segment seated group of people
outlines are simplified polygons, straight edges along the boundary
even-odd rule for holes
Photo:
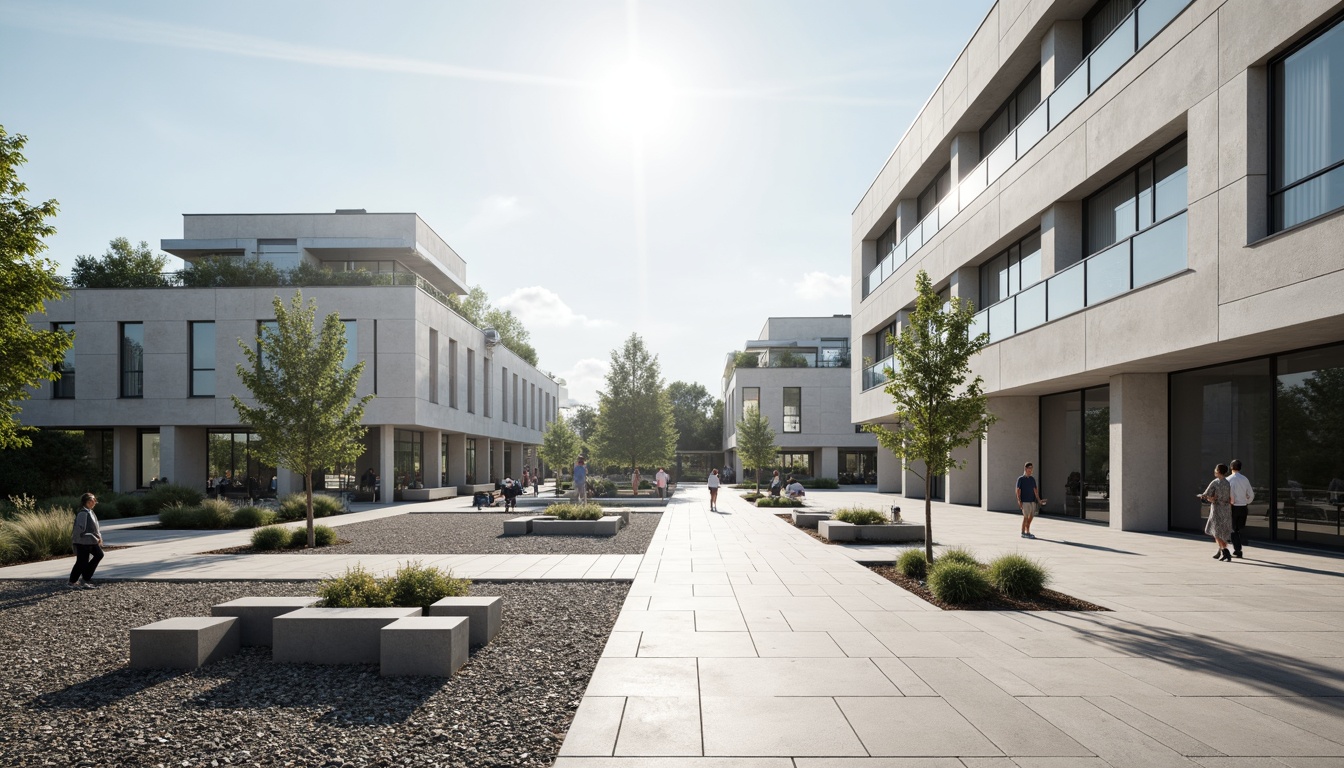
[[[801,483],[792,475],[788,477],[786,482],[781,480],[778,470],[775,470],[770,484],[769,495],[773,497],[779,497],[782,493],[790,498],[796,499],[805,497],[805,490]]]

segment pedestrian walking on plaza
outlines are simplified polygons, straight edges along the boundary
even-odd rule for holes
[[[1227,478],[1230,488],[1230,506],[1232,522],[1231,542],[1233,546],[1232,557],[1243,558],[1244,536],[1242,532],[1247,522],[1249,506],[1254,500],[1255,493],[1251,482],[1241,471],[1241,461],[1234,459],[1230,461],[1231,474]]]
[[[1232,537],[1233,527],[1231,504],[1231,486],[1227,479],[1229,468],[1223,464],[1218,464],[1214,470],[1215,478],[1198,498],[1210,504],[1210,513],[1205,529],[1205,533],[1214,537],[1219,550],[1213,558],[1228,562],[1232,559],[1227,547],[1227,541]]]
[[[94,588],[91,580],[99,563],[104,556],[102,545],[103,541],[94,509],[98,501],[93,493],[84,493],[81,499],[81,507],[75,517],[72,533],[72,542],[76,557],[69,579],[68,586],[73,589],[79,587],[86,589]]]
[[[667,484],[668,484],[669,476],[661,466],[659,468],[655,476],[656,485],[658,490],[659,498],[666,498]]]
[[[642,478],[637,466],[633,470],[631,477],[632,491],[632,495],[637,496]]]
[[[711,509],[712,512],[717,512],[717,497],[720,486],[720,478],[718,469],[711,469],[710,474],[707,480],[707,486],[709,490]]]
[[[587,471],[584,457],[579,456],[573,469],[573,483],[578,503],[586,503],[587,499]]]
[[[1037,538],[1030,531],[1031,525],[1041,506],[1045,504],[1045,499],[1041,498],[1038,485],[1033,475],[1034,469],[1033,463],[1027,462],[1024,466],[1024,474],[1017,479],[1015,491],[1017,502],[1022,514],[1021,537],[1029,539]]]

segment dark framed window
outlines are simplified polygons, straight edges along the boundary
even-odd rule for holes
[[[887,326],[878,331],[876,337],[876,350],[875,359],[882,360],[894,354],[895,345],[890,342],[889,337],[899,338],[899,333],[897,327],[897,323],[894,321]]]
[[[74,350],[73,344],[64,354],[63,359],[54,365],[54,369],[58,376],[53,383],[52,394],[53,399],[73,399],[76,395],[76,378]],[[73,335],[75,331],[75,323],[55,323],[51,326],[53,330]]]
[[[515,372],[512,376],[510,411],[513,425],[519,425],[519,376]]]
[[[191,363],[190,378],[190,397],[214,397],[216,393],[215,384],[216,352],[216,338],[215,323],[211,321],[189,322],[189,336],[190,348],[189,355]]]
[[[143,323],[137,322],[121,323],[120,366],[120,398],[143,398],[144,360],[144,336]]]
[[[1038,229],[995,256],[980,267],[980,301],[977,308],[987,307],[1016,294],[1042,280],[1041,255],[1041,235]]]
[[[1084,204],[1084,225],[1085,255],[1090,256],[1186,210],[1188,203],[1187,180],[1187,141],[1183,137],[1150,157],[1086,200]]]
[[[893,221],[878,237],[876,241],[876,252],[875,263],[883,261],[900,242],[898,226],[898,221]]]
[[[137,433],[137,488],[149,488],[151,482],[158,479],[160,470],[160,434],[158,429],[139,429]]]
[[[982,157],[987,155],[995,149],[1041,101],[1041,73],[1039,64],[1033,70],[1018,86],[980,130],[980,148]]]
[[[431,403],[437,404],[439,400],[439,379],[438,370],[439,366],[438,353],[438,332],[433,329],[429,329],[429,387],[428,398]]]
[[[448,348],[448,392],[449,408],[458,408],[458,348],[457,341],[453,339],[449,339]]]
[[[952,185],[950,162],[937,175],[931,183],[922,191],[917,200],[917,219],[921,221],[936,209],[939,203],[950,193]]]
[[[345,369],[349,370],[358,364],[358,334],[357,330],[358,324],[356,320],[341,320],[344,326],[346,343],[344,365]]]
[[[801,387],[784,387],[783,392],[783,433],[801,433]]]
[[[1344,207],[1344,24],[1337,18],[1271,63],[1271,164],[1270,199],[1273,231],[1280,231]]]
[[[268,363],[262,349],[261,343],[261,339],[268,334],[278,334],[278,325],[277,321],[258,321],[257,336],[257,358],[259,367],[264,368],[268,366]]]
[[[1101,44],[1111,32],[1117,28],[1125,18],[1142,0],[1099,0],[1084,17],[1083,23],[1084,48],[1083,52],[1084,58]]]
[[[1056,514],[1098,522],[1109,522],[1110,435],[1109,386],[1042,396],[1039,401],[1040,415],[1040,457],[1036,462],[1035,475],[1042,497],[1049,501],[1043,514]]]
[[[465,439],[465,479],[467,485],[476,484],[476,473],[477,449],[476,438],[469,437]]]
[[[475,413],[475,351],[471,349],[467,349],[467,369],[466,390],[467,404],[466,409],[468,413]]]
[[[743,399],[742,418],[746,419],[752,409],[759,410],[760,392],[760,387],[743,387]]]
[[[776,458],[777,464],[782,474],[809,477],[813,476],[813,454],[809,451],[804,452],[792,451],[779,451]]]

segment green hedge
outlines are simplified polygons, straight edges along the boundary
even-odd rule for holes
[[[759,508],[786,508],[803,507],[804,503],[800,500],[786,497],[766,497],[756,499],[755,506]]]
[[[471,581],[453,577],[451,571],[445,573],[437,568],[424,566],[417,561],[402,566],[391,578],[379,579],[360,566],[350,568],[341,576],[322,581],[316,590],[324,607],[426,607],[445,597],[467,595]]]
[[[857,507],[839,509],[833,515],[833,519],[855,525],[874,525],[885,524],[890,521],[879,511],[874,509]]]

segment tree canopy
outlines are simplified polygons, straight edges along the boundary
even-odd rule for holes
[[[537,366],[538,358],[535,348],[530,344],[530,333],[512,312],[494,307],[490,304],[488,294],[477,285],[464,297],[450,296],[450,300],[455,304],[455,308],[465,319],[482,329],[492,328],[500,334],[502,344],[533,366]]]
[[[671,404],[661,378],[661,371],[657,356],[649,352],[641,338],[633,332],[621,349],[613,351],[604,391],[599,392],[599,411],[593,448],[600,459],[632,467],[669,463],[673,457],[677,440]]]
[[[327,315],[319,330],[316,326],[317,301],[304,304],[301,291],[296,291],[288,308],[278,295],[272,300],[277,323],[273,329],[264,325],[255,346],[240,338],[238,342],[249,364],[236,366],[238,375],[256,403],[255,407],[232,395],[231,399],[242,423],[249,424],[261,439],[253,454],[264,464],[287,468],[305,477],[309,548],[314,546],[314,516],[312,502],[312,474],[316,470],[354,462],[364,450],[361,440],[366,429],[361,425],[364,407],[374,396],[354,397],[364,365],[363,361],[346,370],[346,331],[338,313]]]
[[[73,345],[73,335],[58,331],[38,329],[28,322],[27,315],[45,312],[45,301],[60,299],[64,292],[53,262],[38,255],[48,248],[42,239],[55,234],[55,227],[47,221],[55,217],[59,206],[54,199],[35,205],[29,204],[23,195],[28,189],[18,178],[17,168],[27,161],[21,152],[27,138],[22,135],[11,136],[0,125],[0,448],[30,446],[29,429],[18,422],[19,402],[30,397],[30,388],[57,377],[55,367]]]
[[[759,407],[750,406],[745,409],[744,417],[736,424],[736,443],[737,453],[745,469],[752,469],[755,479],[755,489],[759,492],[761,471],[773,465],[777,454],[774,430],[768,417],[761,413]]]
[[[667,390],[673,412],[674,426],[678,434],[677,451],[704,450],[717,450],[722,449],[723,413],[722,401],[712,396],[704,386],[698,383],[675,381],[668,385]]]
[[[969,337],[974,311],[970,303],[955,297],[945,305],[933,287],[926,271],[921,269],[916,276],[917,299],[915,309],[898,337],[888,337],[894,348],[894,366],[884,370],[887,380],[884,390],[893,398],[894,412],[890,426],[866,425],[864,429],[875,434],[880,444],[905,461],[924,463],[926,535],[926,559],[932,563],[931,495],[933,478],[963,467],[965,462],[953,460],[951,452],[983,437],[995,418],[989,413],[981,376],[970,380],[970,358],[990,343],[988,333]]]
[[[541,458],[555,473],[557,480],[557,489],[559,486],[559,478],[578,456],[580,449],[580,437],[561,414],[548,425],[543,437],[543,444],[537,451]]]
[[[101,258],[88,255],[77,256],[71,275],[71,283],[78,288],[132,288],[163,287],[169,284],[163,273],[169,261],[166,255],[156,253],[145,240],[134,247],[126,237],[120,237],[112,240],[106,253]]]
[[[581,442],[585,443],[593,439],[596,434],[598,412],[596,408],[586,405],[581,405],[574,409],[573,426],[579,437]]]

